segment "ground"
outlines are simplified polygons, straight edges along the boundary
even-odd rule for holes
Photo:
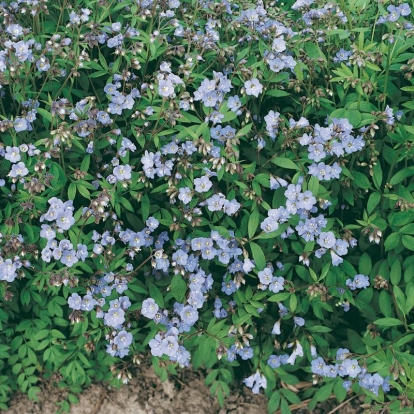
[[[190,370],[185,370],[180,378],[171,378],[162,383],[149,367],[140,367],[128,385],[119,389],[103,384],[95,384],[89,387],[79,396],[80,402],[71,406],[70,414],[216,414],[267,414],[267,401],[263,395],[255,395],[246,387],[239,387],[232,390],[232,395],[227,398],[224,408],[220,408],[216,400],[210,395],[209,388],[204,385],[204,376],[202,372],[194,372]],[[26,395],[16,394],[10,404],[10,408],[5,414],[54,414],[58,408],[57,402],[65,400],[65,392],[53,387],[44,390],[39,396],[39,402],[29,401]],[[306,404],[296,407],[291,407],[294,414],[359,414],[363,412],[360,406],[362,402],[358,397],[348,396],[344,403],[340,405],[333,399],[319,406],[311,412],[307,409]]]

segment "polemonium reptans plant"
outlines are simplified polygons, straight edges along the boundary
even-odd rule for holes
[[[0,409],[4,409],[12,392],[19,389],[35,399],[44,379],[76,393],[93,380],[127,383],[137,363],[150,363],[162,379],[182,368],[207,370],[206,383],[221,405],[235,382],[269,398],[269,412],[290,413],[289,406],[309,398],[308,409],[334,395],[340,403],[353,394],[364,394],[367,409],[391,413],[412,411],[414,375],[410,344],[414,337],[414,282],[413,113],[413,28],[410,4],[399,1],[373,2],[328,2],[321,0],[270,2],[151,0],[104,2],[95,8],[88,2],[18,0],[0,3],[0,298]]]

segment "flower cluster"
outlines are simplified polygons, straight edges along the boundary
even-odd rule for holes
[[[216,394],[244,366],[250,370],[243,382],[257,394],[263,387],[268,395],[275,391],[274,369],[293,371],[311,362],[314,379],[342,377],[346,390],[355,382],[375,395],[389,390],[388,380],[361,363],[365,358],[349,332],[353,322],[341,317],[353,304],[356,312],[372,305],[372,313],[399,317],[412,304],[396,300],[376,306],[377,297],[388,299],[387,280],[374,281],[379,294],[372,295],[371,281],[375,272],[391,276],[392,284],[405,272],[402,297],[409,297],[411,223],[410,167],[396,172],[414,152],[409,141],[410,127],[399,123],[410,108],[413,62],[402,41],[413,36],[408,3],[362,6],[367,21],[351,20],[348,5],[309,0],[257,3],[202,0],[195,10],[188,0],[138,0],[92,9],[82,0],[68,10],[47,11],[47,0],[20,0],[1,3],[0,74],[1,116],[0,175],[0,286],[5,302],[0,308],[0,319],[7,333],[6,344],[13,352],[7,363],[26,366],[33,352],[48,372],[66,364],[61,373],[86,384],[96,370],[71,369],[48,336],[44,355],[27,342],[19,349],[20,321],[32,314],[31,326],[62,338],[69,330],[44,329],[43,324],[58,322],[63,327],[66,302],[72,324],[70,336],[81,335],[86,344],[75,349],[76,358],[95,348],[98,361],[122,358],[112,369],[124,371],[150,350],[155,363],[159,357],[166,363],[153,365],[163,374],[177,365],[213,368]],[[319,357],[316,348],[333,338],[328,329],[317,331],[329,315],[344,328],[343,344],[359,353],[352,359],[349,350],[339,349],[334,365]],[[373,331],[369,347],[387,347],[401,332],[399,323],[381,335]],[[393,270],[390,257],[373,266],[382,239],[396,264]],[[394,357],[406,363],[402,340]],[[357,249],[357,237],[373,242],[365,255],[364,240]],[[351,266],[360,259],[360,274]],[[215,369],[223,355],[225,367]],[[381,327],[370,314],[370,325]],[[381,353],[378,362],[390,365]],[[364,301],[351,299],[355,295],[364,295]],[[13,289],[25,288],[13,297]]]
[[[411,9],[409,5],[410,4],[404,3],[398,6],[390,5],[387,8],[388,14],[384,16],[380,16],[377,21],[376,23],[377,25],[381,24],[385,24],[387,22],[396,22],[402,17],[406,17],[410,15],[411,13]]]
[[[333,118],[331,123],[326,127],[322,127],[318,124],[315,125],[312,135],[305,133],[299,140],[300,144],[304,146],[308,146],[308,154],[309,159],[318,162],[329,156],[335,155],[338,157],[344,156],[361,150],[365,145],[362,134],[355,138],[352,134],[354,128],[346,118],[340,119]],[[335,163],[333,167],[335,171],[332,169],[329,174],[319,174],[323,177],[322,179],[328,180],[332,178],[338,178],[341,171],[340,167]],[[311,175],[315,175],[315,170],[320,168],[315,163],[310,166]]]
[[[316,375],[333,378],[339,376],[343,378],[348,377],[349,379],[343,381],[343,386],[348,390],[354,381],[358,380],[358,384],[362,387],[368,390],[377,396],[380,388],[385,392],[390,391],[390,386],[388,382],[388,377],[386,378],[381,377],[378,373],[372,374],[367,372],[366,368],[360,366],[358,360],[348,358],[351,354],[349,350],[341,347],[337,352],[336,357],[337,363],[327,365],[322,357],[318,357],[313,360],[311,364],[311,371]]]
[[[2,281],[6,281],[10,283],[14,281],[18,275],[17,272],[22,266],[23,265],[19,257],[13,259],[6,259],[4,260],[0,255],[0,280]]]
[[[41,224],[40,237],[46,239],[47,243],[42,252],[42,260],[48,263],[51,261],[52,257],[56,260],[58,260],[67,267],[71,267],[80,260],[84,261],[88,256],[87,246],[83,244],[78,244],[75,252],[73,245],[69,240],[65,239],[58,241],[56,239],[57,233],[62,233],[69,230],[75,222],[73,215],[73,202],[70,200],[65,202],[54,197],[47,201],[50,206],[47,212],[40,217],[41,222],[46,221],[51,224]]]
[[[351,290],[360,289],[365,289],[370,286],[370,284],[369,277],[361,274],[357,274],[353,279],[354,280],[348,279],[346,281],[346,286],[348,286]]]
[[[232,361],[236,360],[237,356],[240,356],[242,360],[247,360],[252,358],[254,353],[252,348],[248,346],[238,346],[234,344],[227,351],[227,360],[230,362],[234,362]]]
[[[267,381],[264,375],[257,371],[257,372],[249,377],[244,379],[243,381],[246,386],[252,389],[253,394],[257,394],[260,392],[260,388],[266,389],[267,387]]]

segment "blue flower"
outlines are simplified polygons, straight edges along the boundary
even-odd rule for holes
[[[74,265],[73,264],[77,263],[79,259],[78,258],[76,255],[76,254],[75,250],[71,249],[73,250],[63,250],[62,255],[60,259],[62,263],[69,267],[71,267]]]
[[[105,315],[104,320],[106,325],[116,328],[123,324],[125,321],[125,313],[122,309],[118,308],[110,308],[106,314]]]
[[[9,176],[13,178],[22,177],[26,176],[29,172],[29,171],[23,162],[19,162],[16,164],[12,165],[12,167],[8,175]]]
[[[30,126],[30,125],[27,119],[23,118],[16,118],[13,123],[15,131],[18,132],[29,130]]]
[[[304,319],[300,317],[296,317],[296,316],[292,319],[294,319],[294,323],[296,327],[297,326],[301,327],[305,325],[305,319]]]
[[[82,299],[77,293],[73,293],[68,299],[68,304],[70,308],[75,310],[79,310],[81,309]]]
[[[355,276],[353,280],[349,279],[346,280],[346,285],[352,290],[366,288],[370,285],[369,277],[361,274],[359,274]]]
[[[152,355],[155,356],[161,357],[163,354],[163,348],[164,344],[163,343],[163,339],[161,335],[159,334],[157,334],[154,339],[150,340],[149,343],[149,347],[150,345]]]
[[[222,281],[222,287],[221,291],[227,294],[227,295],[231,295],[233,293],[237,290],[237,288],[233,280],[231,280],[227,282]]]
[[[342,361],[345,360],[350,353],[349,349],[345,348],[339,348],[336,353],[336,360]]]
[[[392,5],[391,5],[387,7],[387,9],[389,12],[388,17],[387,15],[387,20],[391,22],[394,22],[398,20],[401,14],[401,12],[399,8]]]
[[[97,301],[89,294],[83,297],[81,305],[81,310],[86,311],[91,311],[97,303]]]
[[[131,166],[127,164],[123,165],[120,165],[114,168],[113,173],[117,180],[122,181],[131,179]]]
[[[267,381],[264,375],[261,374],[257,371],[256,373],[249,377],[244,379],[243,381],[246,386],[250,388],[252,388],[252,392],[257,395],[260,391],[260,388],[266,389],[267,385]]]
[[[334,62],[337,63],[348,61],[349,57],[353,54],[352,53],[351,51],[346,51],[345,49],[341,48],[336,54],[334,58],[333,59]]]
[[[280,335],[281,333],[281,320],[278,320],[274,325],[271,333],[275,335]]]
[[[189,365],[189,361],[191,356],[184,346],[179,346],[175,354],[169,357],[171,361],[175,361],[181,365],[179,366],[187,366]]]
[[[252,358],[253,356],[253,348],[249,347],[245,347],[237,351],[237,353],[243,360],[247,360]]]
[[[37,67],[39,71],[46,72],[50,67],[49,59],[44,56],[41,56],[39,60],[36,63],[36,67]]]
[[[127,348],[131,345],[133,338],[132,334],[130,332],[126,332],[124,329],[117,334],[113,341],[115,345],[117,345],[118,350],[119,349],[123,349]]]
[[[263,84],[262,86],[257,78],[253,78],[253,79],[246,81],[244,85],[246,92],[247,95],[254,95],[252,96],[258,97],[259,95],[263,90]]]
[[[272,270],[268,267],[267,267],[263,270],[258,272],[258,276],[260,281],[263,285],[269,285],[272,281],[273,275]]]
[[[71,226],[75,223],[75,220],[73,216],[72,211],[68,210],[69,211],[62,211],[57,214],[56,219],[56,225],[62,230],[69,230]]]
[[[348,360],[350,359],[345,359],[342,364],[343,367],[346,371],[348,375],[352,378],[356,378],[358,374],[360,374],[362,370],[357,360],[356,359]]]
[[[156,304],[154,299],[150,298],[147,299],[142,302],[142,307],[141,311],[142,315],[150,319],[154,319],[154,318],[157,313],[159,309],[158,305]]]
[[[324,370],[326,366],[326,364],[323,358],[319,357],[311,361],[311,369],[312,373],[319,375],[324,375]]]
[[[198,316],[198,311],[191,306],[186,306],[180,311],[180,316],[183,322],[191,326],[198,320],[199,314]]]
[[[16,163],[20,161],[21,159],[20,150],[18,147],[14,147],[6,146],[6,151],[4,157],[5,159],[10,161],[12,163]],[[24,118],[24,122],[28,123],[27,122]]]
[[[267,363],[272,369],[277,368],[281,366],[280,357],[275,355],[271,355],[268,359]]]
[[[177,337],[174,335],[166,335],[166,336],[162,342],[162,348],[163,354],[165,354],[169,356],[173,356],[177,353],[179,346],[177,341]]]
[[[320,246],[324,248],[331,248],[335,245],[336,241],[336,240],[335,236],[333,232],[329,231],[330,232],[324,232],[320,233],[320,234],[317,241]]]

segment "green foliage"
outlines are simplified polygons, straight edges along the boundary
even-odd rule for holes
[[[414,357],[411,344],[414,338],[414,212],[413,41],[412,17],[407,3],[355,0],[335,3],[298,1],[253,3],[180,1],[153,3],[118,1],[101,8],[81,0],[70,8],[61,0],[50,3],[5,2],[1,5],[0,80],[2,99],[0,106],[0,410],[5,410],[10,396],[19,389],[36,401],[42,379],[69,390],[68,400],[59,404],[59,412],[68,412],[79,391],[93,381],[107,381],[115,385],[128,382],[133,364],[147,358],[163,382],[184,365],[207,370],[206,383],[222,407],[235,381],[269,397],[268,412],[291,413],[291,406],[309,398],[308,410],[331,397],[342,403],[351,393],[366,394],[365,404],[373,411],[410,412],[414,398]],[[355,361],[365,372],[340,376],[334,370],[346,363],[336,354],[339,348],[347,348],[345,359]],[[110,321],[109,310],[119,309],[118,297],[126,301],[124,322]],[[46,217],[54,201],[71,217]],[[168,341],[183,352],[182,357],[156,345]],[[131,343],[124,355],[119,334],[131,333]],[[328,367],[324,372],[314,366],[318,358]],[[194,248],[197,238],[209,246]],[[88,307],[84,297],[99,301]],[[54,236],[44,235],[48,224]]]

